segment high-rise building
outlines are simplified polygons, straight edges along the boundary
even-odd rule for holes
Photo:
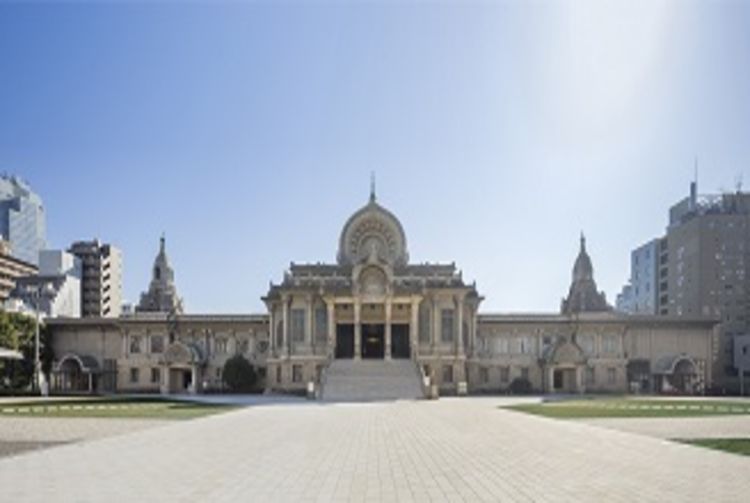
[[[0,175],[0,235],[11,243],[11,254],[18,259],[38,266],[39,252],[46,247],[46,235],[45,212],[41,198],[31,190],[27,184],[15,176]]]
[[[81,260],[82,266],[81,301],[81,317],[118,317],[121,311],[122,297],[122,254],[118,248],[110,244],[104,244],[97,239],[89,241],[80,241],[72,244],[69,251]]]
[[[630,277],[629,282],[623,288],[622,292],[617,296],[616,307],[618,311],[635,314],[657,314],[659,295],[658,283],[660,251],[660,239],[654,239],[631,251]]]
[[[750,263],[750,193],[740,192],[698,196],[696,184],[692,183],[689,196],[670,208],[670,222],[661,250],[659,277],[660,281],[659,314],[683,316],[720,316],[722,324],[718,363],[716,367],[718,381],[731,388],[738,387],[737,370],[734,365],[733,342],[735,336],[750,334],[750,288],[747,267]]]
[[[182,300],[178,296],[174,280],[174,272],[169,263],[165,248],[165,239],[163,235],[160,240],[160,248],[154,263],[152,271],[152,278],[147,292],[142,293],[140,302],[136,309],[137,312],[152,312],[183,313],[183,307]]]
[[[60,250],[41,250],[39,260],[40,265],[39,274],[24,276],[17,278],[15,287],[10,294],[10,298],[5,303],[5,308],[11,311],[35,314],[37,310],[42,317],[61,317],[76,318],[80,316],[81,308],[81,263],[79,259],[67,252]]]
[[[717,363],[714,367],[714,382],[730,391],[737,391],[739,387],[734,341],[750,333],[750,280],[746,269],[750,262],[750,193],[740,191],[718,194],[698,195],[697,184],[692,182],[689,195],[672,206],[669,211],[669,223],[665,236],[655,239],[632,252],[631,281],[618,297],[618,309],[634,313],[650,313],[650,302],[655,302],[653,312],[660,315],[681,317],[712,316],[721,319],[721,335],[716,342]]]
[[[36,275],[39,269],[34,265],[18,259],[12,256],[10,252],[10,243],[4,240],[0,239],[0,303],[5,302],[9,297],[10,292],[15,288],[17,278],[24,276]]]

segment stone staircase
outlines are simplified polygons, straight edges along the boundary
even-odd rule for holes
[[[322,390],[322,401],[335,401],[352,402],[394,400],[400,399],[411,400],[423,397],[421,378],[415,363],[411,360],[341,360],[333,360],[326,370],[325,381]]]

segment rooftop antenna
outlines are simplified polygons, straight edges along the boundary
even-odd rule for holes
[[[693,210],[697,207],[697,196],[698,174],[698,159],[695,155],[694,162],[694,179],[690,185],[690,209]]]
[[[738,174],[735,179],[735,183],[736,191],[739,195],[741,193],[742,189],[743,182],[743,178],[742,174]]]
[[[375,172],[373,171],[371,172],[370,189],[370,202],[375,202],[376,198],[376,189]]]

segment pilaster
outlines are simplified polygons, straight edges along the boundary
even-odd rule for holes
[[[355,299],[354,304],[354,359],[357,360],[361,359],[361,304],[359,299]]]
[[[289,348],[290,348],[289,333],[289,304],[290,300],[288,296],[284,295],[282,298],[282,342],[281,344],[283,349],[282,351],[282,355],[288,357],[290,353]]]
[[[416,359],[418,355],[419,339],[419,307],[420,299],[416,297],[412,297],[411,304],[411,324],[409,336],[410,340],[411,354],[413,359]]]
[[[335,304],[332,299],[326,299],[327,313],[327,336],[328,340],[327,349],[329,357],[333,356],[335,349]]]

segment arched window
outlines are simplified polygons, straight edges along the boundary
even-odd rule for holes
[[[159,267],[157,265],[154,269],[154,277],[156,280],[160,280],[161,272]]]

